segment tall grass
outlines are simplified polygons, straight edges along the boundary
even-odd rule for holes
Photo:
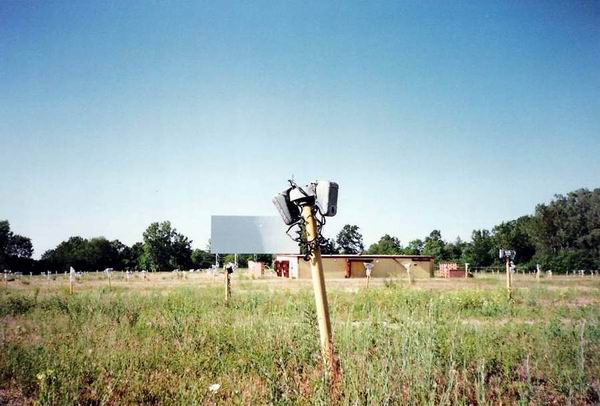
[[[133,292],[122,289],[97,289],[70,296],[63,292],[43,294],[33,291],[3,293],[0,297],[1,336],[0,379],[3,387],[17,387],[24,398],[45,404],[204,403],[333,403],[322,368],[312,292],[305,290],[273,293],[258,291],[237,292],[229,306],[223,306],[221,287],[180,288],[169,291]],[[590,403],[599,402],[600,350],[599,301],[573,306],[568,300],[578,292],[561,293],[543,288],[517,291],[515,303],[506,302],[504,290],[478,290],[442,291],[413,290],[389,283],[384,287],[354,293],[330,291],[335,343],[343,372],[343,383],[334,403],[355,404],[405,404]],[[598,289],[586,293],[593,299],[600,298]],[[215,382],[221,386],[214,392],[208,387]]]

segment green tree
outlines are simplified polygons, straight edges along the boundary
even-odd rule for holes
[[[121,257],[121,261],[125,269],[139,269],[139,259],[143,254],[143,242],[136,242],[130,247],[124,246],[126,247],[122,250]]]
[[[30,239],[26,237],[13,233],[10,228],[10,223],[6,220],[0,221],[0,271],[7,268],[16,271],[22,271],[26,268],[32,266],[34,261],[31,258],[33,251],[33,247]]]
[[[56,248],[46,251],[42,256],[43,263],[52,270],[63,271],[67,270],[72,266],[77,270],[86,271],[101,270],[109,267],[122,269],[121,253],[125,252],[127,247],[118,241],[110,241],[103,237],[95,237],[88,240],[78,236],[71,237],[66,241],[61,242]]]
[[[600,269],[600,187],[592,191],[585,189],[580,189],[569,193],[565,196],[559,194],[548,204],[541,204],[536,207],[533,223],[534,232],[531,233],[536,249],[535,261],[540,262],[545,268],[563,272],[567,270],[580,269]]]
[[[396,237],[391,236],[388,234],[384,234],[377,243],[371,245],[368,250],[368,254],[391,255],[400,255],[403,251],[402,246],[400,240]]]
[[[470,263],[472,267],[479,266],[489,266],[493,264],[496,257],[495,244],[493,238],[488,230],[474,230],[472,233],[471,243],[466,246],[463,252],[463,262]]]
[[[19,235],[13,234],[9,242],[7,249],[7,253],[9,257],[20,258],[31,258],[34,250],[30,239],[26,237]]]
[[[174,234],[172,244],[171,262],[171,266],[178,268],[190,268],[192,265],[191,256],[192,252],[191,245],[191,240],[181,234],[176,233],[174,229]]]
[[[166,221],[161,223],[157,222],[151,223],[150,225],[143,234],[144,246],[144,262],[150,270],[155,271],[166,270],[170,268],[171,251],[174,232],[169,221]]]
[[[108,267],[119,269],[121,268],[119,258],[119,250],[122,250],[122,243],[114,244],[112,243],[104,237],[95,237],[88,240],[83,240],[83,248],[82,261],[86,264],[85,267],[89,269],[104,269]]]
[[[144,250],[141,255],[138,257],[137,262],[137,267],[140,271],[141,270],[147,271],[152,269],[152,261],[149,255]]]
[[[226,254],[222,256],[222,260],[220,261],[220,265],[223,266],[228,263],[234,263],[235,261],[235,255],[233,254]]]
[[[324,243],[320,246],[321,252],[322,254],[327,255],[335,254],[339,254],[339,249],[336,245],[335,240],[328,238],[327,238]]]
[[[338,234],[336,238],[336,242],[340,249],[342,253],[347,254],[361,254],[364,250],[364,246],[362,234],[359,231],[359,227],[355,225],[345,225],[342,229]]]
[[[427,238],[426,236],[423,246],[423,254],[426,255],[432,256],[435,258],[436,262],[442,260],[446,260],[447,258],[446,245],[443,239],[439,230],[433,230]]]
[[[89,260],[88,241],[79,236],[74,236],[62,242],[55,248],[47,251],[42,255],[42,259],[52,270],[65,271],[71,266],[78,270],[89,271],[95,269]]]
[[[10,230],[10,225],[8,221],[4,220],[0,222],[0,267],[4,268],[8,265],[6,264],[8,256],[8,247],[10,239],[12,234]]]
[[[493,228],[492,232],[495,242],[495,251],[502,249],[506,249],[515,250],[517,255],[516,260],[520,263],[528,263],[535,254],[536,251],[534,243],[530,236],[530,231],[532,220],[531,216],[524,216],[519,219],[501,223]]]
[[[424,242],[420,239],[416,239],[409,242],[408,246],[404,249],[403,253],[407,255],[421,255],[423,254],[424,246]]]
[[[460,237],[457,237],[455,241],[447,244],[445,248],[446,258],[448,260],[457,262],[461,260],[464,251],[467,245]]]
[[[211,267],[215,262],[215,255],[210,253],[207,251],[199,249],[193,249],[191,256],[192,264],[195,269],[207,269]]]
[[[191,265],[191,240],[176,231],[168,220],[161,223],[156,222],[151,224],[143,234],[144,244],[144,254],[141,258],[140,265],[147,269],[154,271],[167,270],[176,267],[187,267]]]

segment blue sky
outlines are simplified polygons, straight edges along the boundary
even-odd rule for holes
[[[37,256],[73,234],[88,237],[100,235],[130,244],[139,240],[151,221],[168,220],[202,249],[210,236],[210,214],[276,214],[270,200],[292,174],[298,182],[327,178],[340,183],[339,215],[328,222],[326,234],[333,236],[346,222],[359,225],[368,244],[388,232],[406,242],[440,228],[445,239],[468,238],[473,228],[486,228],[533,211],[536,203],[549,201],[555,193],[600,186],[600,3],[596,2],[274,2],[46,2],[0,1],[0,218],[8,218],[14,231],[32,238]]]

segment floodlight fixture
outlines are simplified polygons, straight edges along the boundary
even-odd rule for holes
[[[339,185],[335,182],[327,181],[315,181],[302,188],[290,181],[291,187],[274,196],[272,200],[284,222],[287,225],[295,224],[301,220],[301,207],[307,205],[315,205],[321,214],[326,217],[334,217],[337,213],[337,205]]]
[[[287,225],[291,225],[295,223],[300,220],[300,212],[299,208],[295,204],[290,201],[289,190],[285,191],[277,194],[272,200],[284,222]]]
[[[337,183],[328,181],[318,181],[312,184],[314,189],[314,193],[317,206],[323,215],[327,217],[332,217],[336,215],[337,211],[337,204],[339,187]]]
[[[322,354],[325,362],[329,367],[333,383],[341,377],[334,351],[331,330],[331,324],[324,279],[323,268],[320,252],[320,247],[326,241],[322,234],[322,229],[325,223],[325,217],[335,216],[337,212],[337,199],[338,185],[333,182],[319,181],[311,183],[304,188],[299,187],[294,181],[289,180],[290,187],[274,197],[273,201],[279,212],[285,224],[289,226],[287,234],[303,248],[305,253],[304,259],[310,262],[318,323],[319,328]],[[289,233],[294,226],[300,226],[298,237],[293,237]]]

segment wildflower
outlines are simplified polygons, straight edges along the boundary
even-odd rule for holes
[[[215,393],[219,390],[221,385],[216,383],[217,384],[211,384],[209,387],[209,391],[213,393]]]

